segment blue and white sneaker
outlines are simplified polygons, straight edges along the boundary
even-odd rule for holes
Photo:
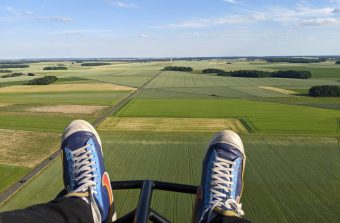
[[[201,198],[202,200],[198,210],[199,216],[197,216],[200,222],[208,222],[218,214],[221,214],[225,216],[233,216],[240,217],[244,215],[240,201],[243,188],[243,178],[246,158],[242,141],[238,135],[234,132],[229,130],[227,130],[217,133],[209,145],[206,155],[203,162],[203,166],[201,184]]]
[[[68,125],[65,129],[62,138],[61,150],[63,166],[63,173],[64,183],[68,197],[80,197],[90,204],[92,212],[94,223],[109,222],[107,221],[116,220],[116,215],[113,203],[113,196],[109,176],[105,169],[103,161],[103,155],[101,141],[96,131],[92,125],[85,121],[81,120],[75,120]]]

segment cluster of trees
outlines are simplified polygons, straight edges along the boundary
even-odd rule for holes
[[[10,73],[12,74],[3,75],[2,78],[6,78],[13,77],[22,76],[25,74],[21,73]]]
[[[221,74],[225,73],[225,71],[220,69],[212,68],[208,68],[201,71],[204,73],[212,73]],[[222,74],[221,76],[223,76]]]
[[[309,89],[309,95],[313,97],[340,97],[340,86],[332,85],[323,85],[319,86],[314,86]]]
[[[272,72],[268,72],[255,70],[240,70],[236,71],[231,71],[222,73],[218,73],[217,75],[222,76],[241,77],[248,77],[257,78],[270,77],[272,76]]]
[[[280,71],[272,72],[253,70],[247,70],[229,71],[225,71],[220,69],[208,68],[210,69],[205,69],[201,72],[206,73],[215,73],[219,76],[243,77],[260,78],[268,77],[285,78],[290,78],[307,79],[312,77],[310,76],[312,76],[310,71],[298,71],[294,70]]]
[[[31,76],[35,76],[35,74],[33,73],[29,73],[26,75]]]
[[[56,76],[45,76],[43,77],[34,79],[29,81],[28,84],[29,85],[48,85],[54,82],[58,79]]]
[[[30,65],[22,64],[0,64],[0,69],[15,68],[28,68],[29,66]]]
[[[43,70],[67,70],[68,68],[64,66],[47,66],[49,67],[44,67]]]
[[[111,63],[97,62],[90,62],[88,63],[82,63],[81,66],[100,66],[111,65]]]
[[[288,70],[286,71],[282,71],[272,72],[272,76],[270,77],[285,78],[293,78],[304,79],[308,79],[312,77],[311,72],[309,71],[300,71],[292,70]]]
[[[178,66],[167,66],[163,68],[163,70],[170,71],[179,71],[188,72],[192,72],[193,70],[194,69],[190,67]]]
[[[340,64],[340,61],[336,61],[335,64]]]
[[[0,70],[0,73],[11,73],[13,71],[9,70]]]
[[[270,62],[280,62],[297,63],[316,63],[323,62],[327,60],[327,58],[304,58],[286,57],[273,57],[269,58],[264,58],[265,61]]]

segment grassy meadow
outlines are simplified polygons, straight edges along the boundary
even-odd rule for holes
[[[189,184],[198,185],[201,177],[201,163],[208,143],[214,132],[227,128],[239,132],[244,142],[247,156],[245,187],[242,202],[247,218],[255,222],[337,222],[340,217],[339,174],[340,167],[339,150],[336,134],[340,117],[340,100],[336,98],[311,98],[305,94],[311,86],[326,84],[335,85],[340,83],[340,69],[329,62],[309,64],[268,63],[261,61],[223,60],[205,60],[201,61],[175,61],[173,65],[194,67],[193,73],[164,71],[143,89],[118,112],[105,120],[98,128],[103,143],[105,164],[112,180],[127,180],[150,179]],[[20,84],[24,81],[23,77],[16,77],[6,81],[0,79],[0,128],[12,134],[36,134],[41,136],[41,144],[36,147],[27,147],[25,154],[32,150],[32,157],[36,156],[38,147],[52,148],[41,152],[42,157],[51,152],[57,143],[48,141],[48,134],[58,135],[66,123],[75,118],[81,118],[92,121],[101,115],[105,110],[130,94],[132,90],[78,91],[72,88],[56,92],[8,92],[7,87]],[[74,84],[98,84],[102,83],[136,88],[140,87],[169,63],[163,62],[139,63],[112,63],[112,65],[100,67],[82,67],[77,63],[65,62],[69,69],[65,71],[42,71],[43,66],[56,64],[51,62],[33,63],[29,70],[40,75],[56,75],[60,79],[53,85]],[[54,198],[59,191],[63,189],[61,162],[57,159],[6,202],[0,205],[0,210],[9,210],[47,201]],[[195,196],[156,191],[152,204],[154,208],[174,222],[186,223],[190,221]],[[258,70],[269,71],[291,69],[312,71],[313,78],[305,80],[293,79],[220,77],[213,74],[202,74],[201,70],[206,68],[215,68],[227,70]],[[108,106],[92,113],[29,112],[28,108],[57,105]],[[133,209],[138,202],[139,190],[114,191],[115,201],[119,216]],[[0,171],[6,171],[6,175],[0,175],[0,191],[17,180],[31,168],[24,165],[3,164],[0,159]]]

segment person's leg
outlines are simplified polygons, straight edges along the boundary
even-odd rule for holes
[[[92,223],[93,219],[90,205],[87,202],[80,198],[72,197],[62,197],[54,200],[48,203],[35,205],[27,208],[13,211],[4,212],[0,213],[0,222],[3,223],[11,222],[34,223],[43,223],[47,222],[52,223],[86,223],[84,222]]]
[[[193,223],[234,223],[250,222],[242,218],[241,218],[244,214],[240,200],[243,188],[243,178],[246,158],[242,141],[238,135],[232,131],[226,130],[215,135],[215,136],[209,145],[203,162],[201,184],[197,191],[196,202],[193,215]]]
[[[36,205],[25,209],[0,213],[0,223],[15,222],[90,222],[99,223],[117,219],[114,208],[112,191],[108,174],[105,169],[102,150],[101,141],[96,131],[88,122],[80,120],[76,120],[66,127],[62,139],[61,150],[63,166],[63,173],[64,185],[67,193],[64,197],[55,199],[49,203],[45,204]]]

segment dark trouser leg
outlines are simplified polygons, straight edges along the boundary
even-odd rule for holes
[[[70,197],[62,197],[54,200],[48,203],[35,205],[24,209],[5,212],[0,213],[0,223],[13,223],[17,222],[24,223],[41,223],[45,222],[54,223],[93,223],[93,218],[90,205],[80,198]]]
[[[209,223],[251,223],[250,221],[242,218],[234,217],[229,217],[221,215],[218,215],[214,217]]]

